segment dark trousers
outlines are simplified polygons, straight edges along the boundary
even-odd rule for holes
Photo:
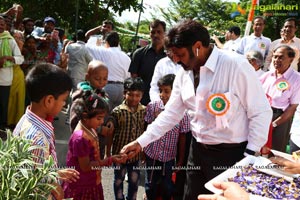
[[[195,138],[192,138],[187,166],[186,179],[184,190],[184,200],[188,200],[197,199],[198,194],[212,193],[204,187],[205,183],[225,171],[227,167],[233,166],[236,162],[240,161],[244,156],[243,154],[247,144],[247,142],[236,144],[230,144],[208,145],[203,144],[197,142]]]
[[[176,200],[182,200],[183,198],[184,190],[184,186],[186,179],[186,170],[184,169],[180,170],[179,169],[176,173],[175,190],[173,194],[173,199]],[[185,133],[186,137],[185,153],[183,167],[186,167],[189,153],[190,143],[191,145],[191,140],[193,136],[192,136],[191,132]],[[179,149],[178,147],[177,155],[177,159],[178,159]]]
[[[284,123],[272,129],[272,149],[283,152],[286,152],[286,147],[289,141],[289,135],[291,127],[292,122],[292,118]],[[273,113],[273,116],[272,121],[273,121],[279,117],[282,113]]]
[[[290,154],[291,154],[296,151],[300,150],[300,147],[298,146],[290,139],[290,143],[289,141],[290,147]]]
[[[3,129],[7,127],[7,121],[8,105],[9,98],[10,92],[10,86],[0,86],[0,129]]]
[[[174,192],[174,184],[172,181],[172,176],[173,168],[175,165],[175,159],[165,162],[161,162],[157,160],[155,160],[151,158],[146,155],[146,165],[147,169],[146,172],[146,176],[145,191],[147,196],[147,200],[155,200],[159,197],[162,197],[163,200],[171,200],[173,192]]]
[[[115,196],[115,200],[125,200],[125,196],[123,193],[123,182],[125,178],[126,173],[127,171],[128,177],[128,190],[126,198],[126,200],[136,200],[137,198],[138,187],[139,183],[140,175],[140,170],[138,169],[139,163],[139,161],[136,161],[136,162],[118,165],[114,164],[115,169],[114,172],[114,178],[113,187]]]

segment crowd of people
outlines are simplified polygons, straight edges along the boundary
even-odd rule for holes
[[[139,48],[129,57],[122,49],[119,36],[110,20],[105,20],[102,25],[92,28],[88,31],[78,30],[74,41],[63,38],[65,31],[56,27],[56,20],[49,16],[45,17],[41,26],[34,19],[21,17],[23,8],[17,4],[0,15],[0,129],[11,128],[15,136],[30,139],[34,145],[38,145],[46,148],[32,151],[37,156],[34,162],[43,163],[46,158],[52,155],[57,166],[54,129],[52,123],[62,108],[66,108],[68,117],[66,124],[71,131],[65,169],[57,171],[60,181],[55,184],[56,189],[50,194],[57,199],[67,198],[80,199],[104,199],[103,188],[101,181],[101,167],[112,167],[114,174],[112,186],[116,200],[127,199],[136,200],[142,163],[145,163],[146,175],[144,199],[153,200],[160,198],[168,200],[215,199],[251,199],[250,195],[234,183],[215,183],[215,187],[224,190],[224,195],[210,195],[204,184],[248,155],[268,154],[271,148],[286,153],[286,147],[290,142],[290,153],[300,150],[300,109],[298,105],[300,101],[300,40],[296,35],[298,21],[293,18],[286,19],[281,30],[281,37],[273,42],[262,34],[265,27],[265,19],[259,15],[253,19],[253,34],[240,38],[241,29],[236,26],[230,27],[226,33],[226,43],[222,44],[216,36],[212,36],[216,43],[211,45],[210,36],[206,27],[194,20],[182,20],[166,32],[166,22],[156,19],[149,24],[151,43],[143,47]],[[280,159],[272,158],[272,162],[285,166],[286,171],[292,173],[300,173],[300,165]],[[126,172],[128,176],[128,192],[124,195],[123,186]],[[216,166],[223,166],[225,170],[215,170]],[[173,179],[175,173],[177,178]]]

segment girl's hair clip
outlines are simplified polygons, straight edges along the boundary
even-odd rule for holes
[[[96,99],[93,104],[92,107],[95,108],[96,108],[98,101],[98,99]]]

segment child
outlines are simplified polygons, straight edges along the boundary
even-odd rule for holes
[[[119,153],[123,146],[134,140],[140,136],[143,132],[145,128],[145,123],[144,119],[145,113],[145,107],[140,102],[142,98],[144,90],[144,84],[141,78],[137,77],[138,78],[129,78],[124,81],[124,95],[125,99],[122,104],[114,108],[111,114],[114,121],[114,129],[113,141],[111,137],[108,146],[108,150],[113,142],[112,152],[114,154]],[[115,199],[124,199],[123,188],[123,182],[127,170],[128,176],[128,193],[126,199],[135,200],[137,195],[140,172],[137,168],[139,163],[139,155],[131,159],[125,164],[118,165],[114,171],[114,189]]]
[[[145,189],[148,200],[154,200],[160,197],[166,200],[170,200],[174,191],[174,185],[172,181],[172,173],[175,166],[175,160],[177,152],[177,144],[179,141],[179,159],[177,162],[177,166],[183,166],[185,147],[185,133],[190,132],[190,120],[187,112],[184,117],[174,128],[169,131],[162,137],[158,140],[149,144],[149,145],[144,148],[144,151],[146,159],[146,178]],[[175,74],[168,74],[159,79],[157,84],[159,88],[160,101],[150,102],[147,106],[145,119],[146,123],[151,124],[155,119],[163,110],[169,99],[171,95],[173,82],[175,78]]]
[[[74,101],[80,96],[83,91],[87,90],[91,90],[108,101],[108,97],[103,89],[103,87],[107,84],[108,70],[104,63],[94,60],[90,62],[88,66],[88,70],[86,76],[86,81],[78,83],[78,90],[72,94],[72,101]],[[101,126],[96,130],[100,140],[100,145],[101,159],[105,158],[104,157],[106,140],[105,139],[106,135],[111,135],[113,130],[113,124],[111,123],[106,123],[102,126]],[[70,117],[70,126],[71,132],[73,132],[79,120],[79,118],[75,112],[74,113],[73,105],[71,106]]]
[[[19,121],[13,133],[16,136],[20,136],[32,140],[32,144],[41,146],[43,149],[35,149],[33,153],[36,157],[35,162],[43,164],[45,159],[47,159],[51,155],[54,159],[56,168],[57,166],[57,158],[55,149],[54,128],[49,120],[50,120],[60,112],[71,89],[72,85],[71,78],[57,66],[48,63],[46,64],[38,64],[31,70],[29,72],[26,78],[26,86],[28,94],[31,100],[31,104],[27,107],[26,112]],[[59,177],[66,181],[76,181],[79,177],[79,173],[73,169],[58,170]],[[52,194],[58,199],[63,198],[63,193],[61,188],[57,185],[58,192],[53,190]]]
[[[74,102],[74,110],[80,119],[69,141],[69,149],[67,155],[67,166],[73,167],[80,172],[80,179],[74,183],[66,183],[64,186],[65,198],[72,198],[75,200],[79,200],[83,199],[88,200],[103,200],[103,190],[101,182],[101,166],[109,166],[114,162],[124,162],[128,156],[124,155],[114,156],[108,157],[103,160],[100,159],[99,139],[95,130],[103,123],[105,115],[108,111],[108,105],[103,98],[94,93],[89,90],[83,92],[82,97]]]

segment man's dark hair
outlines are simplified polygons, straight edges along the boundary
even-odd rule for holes
[[[80,30],[77,30],[76,37],[76,42],[77,40],[84,41],[85,41],[85,33],[82,29],[78,29]]]
[[[124,84],[124,93],[126,93],[128,91],[139,91],[144,92],[144,84],[143,80],[139,77],[134,78],[130,77],[130,78],[125,79]]]
[[[112,27],[112,29],[114,29],[114,25],[112,21],[110,20],[105,20],[104,19],[103,24],[111,25]]]
[[[105,35],[105,41],[107,41],[111,48],[112,47],[118,47],[119,43],[119,36],[117,32],[113,31],[108,33]]]
[[[34,20],[31,18],[26,17],[26,19],[25,17],[22,21],[23,25],[24,25],[29,22],[33,22],[34,24]]]
[[[260,16],[256,16],[255,18],[254,16],[253,22],[257,19],[261,19],[265,25],[265,21],[266,22],[264,17]]]
[[[173,74],[168,74],[164,76],[159,79],[157,85],[159,86],[157,87],[164,86],[170,86],[171,88],[173,87],[173,83],[175,78],[175,75]]]
[[[289,18],[285,19],[284,23],[292,21],[294,21],[295,27],[299,26],[298,25],[298,20],[295,18]]]
[[[233,33],[238,36],[239,36],[241,31],[239,27],[237,26],[231,26],[233,27],[229,28],[229,32],[232,33]]]
[[[180,22],[171,29],[170,30],[167,35],[166,41],[166,47],[171,48],[169,47],[184,48],[191,48],[197,41],[201,41],[204,47],[208,47],[210,43],[210,37],[207,29],[199,23],[193,20],[185,20]]]
[[[28,95],[31,101],[34,102],[38,103],[42,98],[48,95],[53,95],[56,100],[59,96],[67,91],[71,91],[72,85],[72,81],[70,77],[67,73],[57,66],[49,63],[44,63],[46,64],[38,64],[32,68],[29,72],[26,77],[26,89],[28,93]]]
[[[37,27],[43,27],[43,21],[39,19],[37,20],[35,20],[34,25]]]
[[[95,117],[97,114],[106,113],[109,111],[109,107],[107,102],[103,99],[105,98],[99,96],[95,93],[90,90],[86,90],[88,91],[82,91],[81,94],[80,98],[77,99],[73,102],[72,107],[78,118],[78,119],[82,119],[84,117],[82,113],[86,113],[86,117],[89,119]]]
[[[164,32],[166,31],[166,23],[163,21],[156,19],[154,21],[150,23],[149,28],[157,28],[160,24],[163,28]]]
[[[283,49],[287,50],[288,57],[291,58],[295,58],[295,54],[296,56],[294,49],[287,45],[282,45],[278,46],[277,48],[275,48],[273,52],[274,52],[278,49],[284,48]]]

